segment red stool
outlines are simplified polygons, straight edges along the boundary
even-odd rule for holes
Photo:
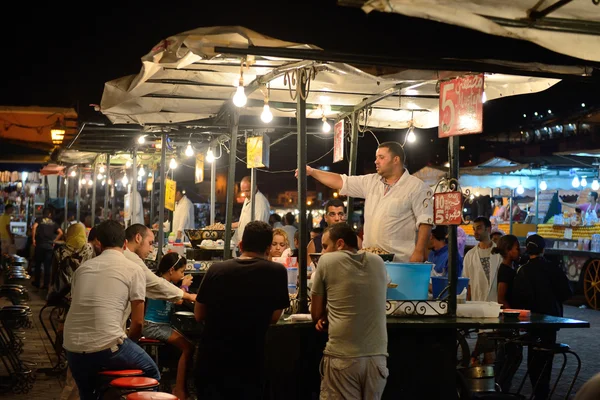
[[[146,391],[158,389],[159,385],[159,381],[153,378],[143,377],[122,377],[114,379],[110,383],[110,387],[119,391],[122,395],[133,392],[140,391]]]
[[[126,400],[179,400],[179,398],[174,395],[168,393],[160,392],[135,392],[127,395]]]
[[[99,372],[99,375],[103,376],[114,377],[126,377],[141,376],[143,375],[143,371],[138,369],[133,369],[135,370],[107,370]]]
[[[158,368],[159,362],[159,357],[158,348],[165,345],[165,343],[159,340],[142,337],[138,342],[138,345],[144,349],[147,353],[154,356],[154,360]]]

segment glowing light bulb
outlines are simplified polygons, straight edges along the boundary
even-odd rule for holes
[[[234,105],[238,107],[242,107],[246,105],[247,99],[245,93],[243,84],[241,84],[241,85],[237,87],[235,95],[233,97],[233,101]]]
[[[113,182],[111,178],[108,179],[108,184],[111,185],[113,184]]]
[[[93,180],[91,179],[87,181],[88,185],[89,186],[91,187],[93,184]]]
[[[138,182],[141,182],[142,180],[142,176],[138,176],[137,179]]]
[[[416,136],[413,129],[414,128],[410,128],[406,139],[409,143],[414,143],[416,140]]]
[[[105,168],[102,164],[99,168],[99,173],[103,174],[105,172]]]
[[[145,170],[143,166],[142,165],[138,171],[138,175],[139,177],[143,177],[145,174]]]
[[[209,148],[206,155],[206,161],[210,163],[212,163],[216,160],[215,159],[213,152],[211,148]]]
[[[600,189],[600,184],[597,179],[594,179],[591,186],[592,189],[595,190],[595,191]]]
[[[272,121],[273,117],[273,115],[270,109],[270,107],[267,102],[266,104],[264,104],[263,110],[261,114],[261,120],[265,123],[269,123]]]
[[[587,182],[586,177],[583,177],[580,182],[581,187],[585,187],[587,186]]]
[[[70,175],[71,177],[75,177],[77,173],[76,172],[74,169],[73,171],[71,171]]]
[[[323,121],[322,130],[325,133],[329,133],[331,130],[331,125],[328,123],[326,118],[324,116],[322,120]]]
[[[176,169],[178,165],[177,160],[176,162],[175,158],[171,158],[170,162],[169,163],[169,168],[172,169]]]
[[[103,187],[106,183],[106,180],[102,180],[101,184]]]
[[[572,185],[574,188],[578,188],[580,186],[580,182],[578,177],[576,176],[575,176],[572,181]]]
[[[543,180],[541,181],[539,186],[540,190],[547,190],[547,185],[546,181]]]
[[[194,155],[194,151],[191,144],[191,140],[190,142],[189,140],[187,146],[185,150],[185,155],[188,157],[192,157]]]
[[[145,135],[143,135],[138,138],[138,143],[140,144],[144,144],[145,142]]]
[[[129,181],[127,175],[124,175],[122,179],[122,183],[125,187],[127,185]]]
[[[485,91],[484,91],[482,95],[482,103],[486,103],[487,99],[487,97]]]
[[[127,160],[125,166],[127,169],[131,167],[132,164],[130,160]]]
[[[86,179],[84,178],[83,177],[80,181],[80,185],[85,185],[86,183]]]
[[[99,173],[98,175],[97,173],[97,178],[98,180],[102,180],[104,178],[103,174]]]
[[[522,194],[524,193],[524,188],[520,183],[517,187],[516,192],[521,195]]]

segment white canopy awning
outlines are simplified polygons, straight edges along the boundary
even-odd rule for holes
[[[544,16],[535,14],[557,4],[557,0],[515,0],[509,1],[483,0],[373,0],[367,2],[362,8],[367,12],[374,11],[391,12],[413,17],[427,19],[472,29],[489,34],[529,41],[556,52],[585,60],[600,62],[600,6],[596,0],[573,0]]]
[[[239,80],[241,57],[230,57],[215,53],[215,47],[244,48],[251,46],[296,49],[319,49],[312,45],[287,42],[265,36],[242,27],[213,27],[193,30],[170,37],[160,43],[142,58],[142,69],[139,74],[121,78],[106,83],[101,103],[101,110],[114,124],[131,123],[143,125],[180,123],[214,117],[233,96],[236,89],[233,84]],[[348,64],[255,56],[243,75],[247,93],[249,84],[260,89],[248,94],[248,102],[240,111],[240,115],[259,116],[262,112],[265,96],[268,91],[272,114],[276,117],[295,117],[296,102],[291,99],[289,89],[284,83],[284,73],[300,66],[312,66],[319,72],[311,83],[307,103],[307,118],[322,119],[324,109],[326,118],[335,119],[351,110],[366,98],[400,88],[398,93],[384,98],[373,105],[366,125],[376,128],[408,128],[411,124],[418,128],[436,128],[439,118],[436,85],[439,79],[458,74],[441,71],[403,70],[389,74],[376,75]],[[488,100],[509,96],[543,91],[560,81],[553,79],[497,74],[486,74],[486,96]],[[560,67],[563,71],[572,67]],[[578,73],[570,70],[565,73]]]

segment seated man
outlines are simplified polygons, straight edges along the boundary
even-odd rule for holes
[[[427,261],[434,264],[431,274],[433,276],[441,276],[448,277],[448,251],[447,238],[448,230],[446,226],[437,226],[433,229],[432,229],[429,246],[430,252]],[[463,262],[462,257],[458,254],[458,271],[457,276],[461,276],[463,267]]]
[[[148,354],[135,343],[141,336],[144,316],[144,305],[146,281],[144,271],[135,264],[127,260],[123,254],[126,241],[124,228],[117,221],[106,221],[96,227],[97,237],[101,245],[102,253],[97,257],[83,263],[73,274],[71,291],[72,297],[72,304],[66,319],[64,331],[64,346],[73,377],[79,389],[81,400],[95,400],[97,396],[97,373],[104,369],[142,369],[145,376],[160,379],[159,370]],[[123,330],[123,322],[128,316],[126,311],[131,304],[131,324],[128,335]]]

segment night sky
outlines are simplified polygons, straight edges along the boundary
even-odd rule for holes
[[[141,68],[140,58],[161,40],[171,35],[204,26],[240,25],[267,35],[285,40],[314,44],[328,50],[363,52],[430,58],[439,57],[505,59],[553,63],[576,64],[580,62],[528,43],[518,43],[510,39],[491,37],[470,30],[394,15],[374,13],[367,15],[359,9],[337,6],[333,0],[311,0],[296,2],[213,2],[219,4],[207,5],[208,1],[144,3],[114,5],[103,2],[45,3],[35,7],[27,2],[9,5],[0,28],[3,39],[2,65],[3,81],[0,91],[0,105],[75,107],[83,120],[94,118],[96,114],[89,105],[100,103],[104,82],[131,74],[137,74]],[[505,131],[531,122],[532,112],[546,113],[549,108],[555,114],[568,114],[581,111],[580,104],[597,105],[598,84],[564,82],[549,90],[535,95],[519,96],[488,102],[484,110],[484,135]],[[428,142],[429,146],[416,146],[407,150],[411,170],[415,170],[428,163],[445,162],[447,141],[438,140],[435,130],[420,133],[419,143]],[[364,165],[370,168],[374,156],[375,140],[367,136],[361,140],[359,170]],[[293,167],[288,153],[284,160],[274,160],[275,167],[285,169]],[[402,139],[403,132],[382,134],[382,139]],[[345,162],[333,167],[344,171],[348,167]],[[475,144],[481,138],[470,138],[466,142]],[[465,152],[463,160],[477,155]],[[318,148],[308,155],[323,154]],[[331,157],[326,157],[323,162],[330,163]],[[295,186],[294,180],[287,185]]]

